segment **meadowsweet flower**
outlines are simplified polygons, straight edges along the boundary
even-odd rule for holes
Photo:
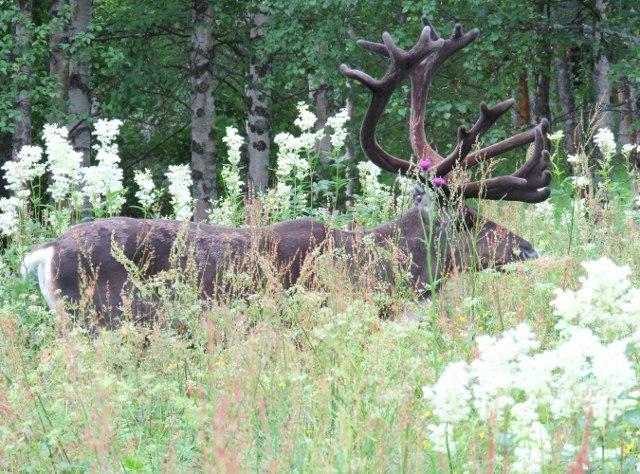
[[[65,127],[61,127],[56,124],[45,124],[43,132],[43,138],[45,142],[45,152],[47,156],[47,168],[51,174],[51,182],[49,186],[49,191],[55,203],[60,203],[70,196],[74,207],[79,207],[82,202],[81,195],[78,190],[81,176],[82,156],[81,152],[76,152],[68,141],[68,132]]]
[[[10,197],[8,198],[0,198],[0,235],[9,236],[15,234],[18,229],[19,219],[19,209],[22,201],[16,197]]]
[[[7,183],[6,189],[12,192],[14,196],[24,200],[29,199],[30,193],[29,182],[41,176],[45,171],[45,164],[41,162],[43,150],[39,146],[24,145],[18,153],[16,161],[11,160],[6,162],[2,167],[5,172],[4,176]]]
[[[334,131],[330,136],[331,144],[334,149],[340,149],[344,146],[347,135],[347,131],[345,127],[346,122],[349,120],[349,112],[346,106],[335,115],[327,119],[326,125]]]
[[[118,152],[118,146],[115,141],[123,121],[116,119],[111,120],[101,119],[94,124],[94,130],[92,134],[96,139],[97,143],[92,146],[95,151],[97,164],[83,169],[83,191],[94,209],[100,211],[104,208],[109,215],[115,215],[119,213],[124,203],[123,172],[120,166],[120,158]]]
[[[222,140],[227,147],[227,151],[228,161],[233,164],[237,165],[240,161],[241,157],[241,148],[244,143],[244,139],[239,133],[237,128],[233,126],[227,126],[225,135]]]
[[[532,207],[532,212],[535,216],[540,218],[546,221],[552,220],[554,217],[555,209],[553,203],[548,200],[540,203],[536,204]]]
[[[190,169],[188,165],[170,165],[165,176],[168,182],[168,191],[171,197],[171,204],[174,210],[174,215],[177,220],[189,220],[193,212],[193,200],[191,193],[192,181]]]
[[[580,278],[581,287],[577,291],[557,289],[555,298],[551,303],[555,315],[559,318],[557,326],[564,334],[569,333],[576,327],[588,327],[596,331],[599,335],[607,340],[611,340],[615,337],[629,335],[640,323],[640,299],[636,290],[632,288],[629,278],[631,271],[628,266],[618,266],[608,258],[604,257],[598,260],[582,263],[583,267],[586,271],[586,276]]]
[[[303,132],[307,131],[313,128],[317,120],[317,118],[315,114],[309,110],[309,105],[302,101],[297,103],[298,113],[298,117],[294,120],[294,124]]]
[[[298,179],[304,179],[309,169],[309,165],[308,161],[300,157],[300,152],[305,147],[300,140],[289,133],[283,132],[274,136],[274,142],[278,147],[276,175],[282,178],[293,176]]]
[[[423,397],[431,402],[433,409],[433,413],[437,416],[440,421],[447,423],[454,424],[466,419],[470,412],[470,408],[469,403],[471,399],[471,393],[467,386],[470,380],[469,368],[465,362],[456,362],[448,365],[433,388],[427,387],[423,387]]]
[[[151,173],[149,169],[145,169],[144,171],[136,170],[134,174],[134,180],[138,187],[135,196],[143,209],[147,211],[155,205],[159,196],[154,183]]]
[[[615,154],[616,150],[616,144],[615,139],[613,133],[610,129],[605,127],[598,130],[594,136],[593,140],[596,145],[600,150],[602,154],[605,161],[607,161]]]
[[[624,144],[622,147],[622,152],[623,156],[628,158],[633,151],[635,150],[640,153],[640,145],[632,144]]]
[[[548,134],[548,139],[552,142],[557,142],[563,139],[564,137],[564,131],[561,129],[558,130],[550,134]]]
[[[370,209],[375,209],[379,212],[389,208],[392,203],[390,189],[384,184],[379,181],[379,177],[381,173],[380,168],[370,161],[365,161],[357,164],[358,171],[361,187],[360,203]]]
[[[244,183],[240,177],[239,164],[241,157],[241,148],[244,142],[236,127],[231,126],[226,128],[226,133],[223,141],[227,146],[227,152],[229,164],[224,166],[221,172],[226,192],[226,196],[216,201],[212,207],[209,214],[209,219],[212,223],[231,226],[238,224],[242,213],[241,205],[242,203],[242,187]]]
[[[567,155],[567,161],[572,164],[576,164],[585,163],[586,161],[586,157],[583,153],[579,153]]]
[[[589,186],[591,182],[590,178],[586,176],[572,176],[571,179],[572,181],[572,185],[577,188],[585,188]]]

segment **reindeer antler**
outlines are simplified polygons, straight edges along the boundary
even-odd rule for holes
[[[516,172],[511,175],[503,176],[467,183],[461,185],[461,193],[464,198],[481,198],[495,200],[502,200],[519,201],[531,203],[537,203],[546,200],[550,194],[549,184],[551,180],[551,173],[549,169],[550,156],[546,146],[546,137],[549,125],[547,120],[543,119],[540,124],[533,129],[534,135],[534,145],[532,155]]]
[[[356,43],[362,48],[383,54],[391,60],[383,77],[378,80],[359,70],[352,69],[343,64],[339,68],[344,75],[358,81],[370,89],[372,93],[371,102],[362,123],[360,135],[360,139],[363,150],[370,160],[383,169],[393,172],[408,172],[413,165],[409,162],[393,156],[387,152],[379,145],[375,136],[377,125],[395,88],[417,67],[419,63],[442,47],[444,40],[433,40],[430,26],[425,26],[418,41],[409,51],[405,51],[397,46],[389,33],[384,32],[382,36],[383,44],[376,43],[360,40]]]
[[[469,153],[476,142],[515,102],[511,98],[490,108],[483,102],[480,107],[480,116],[470,130],[460,126],[456,146],[445,158],[429,145],[426,138],[424,115],[428,90],[434,75],[444,61],[477,38],[479,30],[475,28],[464,34],[461,24],[456,24],[450,38],[445,40],[439,36],[426,17],[422,17],[424,28],[416,45],[407,52],[397,47],[387,32],[383,33],[383,44],[360,40],[356,43],[361,47],[389,58],[390,62],[383,79],[375,80],[365,73],[342,65],[341,70],[345,76],[358,80],[372,91],[372,100],[363,121],[360,133],[360,139],[363,150],[370,160],[387,171],[405,173],[412,171],[414,164],[391,155],[381,148],[375,137],[377,125],[393,91],[409,75],[411,80],[411,111],[409,127],[409,138],[416,159],[429,159],[432,163],[431,176],[446,178],[455,166],[465,169],[521,146],[535,142],[532,156],[521,168],[511,175],[462,184],[457,190],[463,198],[482,197],[488,199],[503,199],[530,202],[540,202],[549,196],[549,154],[546,148],[546,133],[549,124],[545,119],[534,129],[523,132],[475,152]],[[444,189],[448,195],[450,190],[445,184]]]

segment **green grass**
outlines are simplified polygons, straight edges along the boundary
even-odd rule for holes
[[[0,469],[12,472],[194,472],[262,471],[277,472],[441,472],[449,469],[448,460],[432,450],[425,433],[432,415],[422,398],[421,386],[433,383],[450,360],[470,360],[477,354],[474,339],[479,334],[496,334],[527,320],[545,342],[554,338],[554,320],[549,305],[555,287],[575,287],[581,272],[580,262],[604,255],[633,269],[636,286],[640,276],[640,226],[617,205],[606,211],[597,225],[577,214],[573,228],[561,221],[559,209],[553,221],[533,214],[531,206],[504,203],[483,205],[486,213],[543,249],[542,259],[512,266],[507,272],[469,272],[453,276],[431,302],[412,301],[401,291],[382,294],[353,289],[343,277],[318,263],[319,283],[315,289],[267,287],[246,300],[230,302],[193,317],[187,333],[166,327],[144,328],[129,324],[90,337],[83,328],[47,313],[34,278],[22,279],[3,268],[0,287]],[[469,461],[486,473],[488,446],[487,426],[471,425],[465,445],[450,459],[454,472],[462,472]],[[640,448],[628,444],[640,435],[631,423],[611,449],[625,450],[624,458],[632,460]],[[565,472],[567,464],[558,454],[548,472]]]

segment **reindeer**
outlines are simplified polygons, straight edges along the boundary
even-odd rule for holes
[[[363,241],[373,242],[375,249],[396,245],[406,257],[413,287],[422,295],[435,290],[435,283],[452,271],[473,267],[501,266],[510,262],[537,258],[538,254],[528,241],[494,222],[480,218],[475,210],[465,204],[465,199],[476,198],[536,203],[548,199],[550,192],[549,154],[546,148],[547,121],[543,120],[534,128],[473,152],[476,142],[513,104],[512,98],[490,108],[482,102],[478,119],[470,129],[459,127],[456,146],[447,156],[441,155],[427,142],[424,117],[428,91],[433,76],[444,61],[478,37],[477,28],[465,33],[458,23],[448,39],[441,38],[427,20],[423,19],[424,26],[416,44],[409,51],[399,48],[388,33],[383,33],[381,43],[358,40],[358,46],[388,58],[388,68],[381,79],[375,79],[364,72],[341,65],[341,74],[364,85],[371,93],[371,102],[361,125],[360,143],[367,158],[384,170],[420,178],[427,191],[421,190],[416,197],[418,204],[401,217],[372,229],[350,231],[327,228],[323,223],[306,219],[291,220],[264,227],[230,228],[199,223],[117,217],[75,225],[59,238],[36,248],[23,259],[23,274],[37,269],[40,290],[51,309],[60,313],[67,303],[82,300],[82,275],[92,275],[93,292],[90,298],[103,325],[110,326],[118,322],[126,297],[138,303],[127,267],[113,253],[114,246],[145,275],[151,277],[167,270],[171,264],[169,256],[180,233],[192,249],[197,268],[199,290],[202,300],[214,300],[219,294],[222,274],[243,259],[256,241],[264,252],[269,249],[277,268],[283,269],[283,286],[296,285],[307,259],[334,247],[353,257]],[[408,77],[411,84],[411,108],[409,126],[409,139],[416,161],[411,162],[390,155],[376,141],[376,128],[394,90]],[[466,170],[481,162],[490,163],[494,157],[533,142],[531,155],[514,174],[471,181],[465,177]],[[425,173],[417,164],[428,159],[432,166]],[[352,270],[357,273],[359,258],[352,258]]]

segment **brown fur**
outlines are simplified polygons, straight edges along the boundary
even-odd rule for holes
[[[131,285],[130,276],[122,262],[113,256],[112,241],[147,278],[169,270],[171,265],[170,255],[177,237],[182,232],[185,239],[185,249],[192,249],[201,299],[205,301],[218,298],[225,289],[222,276],[226,270],[243,271],[251,265],[249,253],[256,250],[259,257],[271,259],[279,273],[285,287],[296,283],[311,252],[323,252],[329,247],[342,249],[353,258],[353,271],[358,272],[358,250],[369,235],[377,249],[400,248],[407,257],[413,285],[419,293],[428,293],[427,284],[439,281],[447,272],[466,268],[475,261],[471,236],[476,232],[475,246],[480,257],[476,265],[483,268],[491,264],[499,265],[515,260],[529,258],[534,251],[528,242],[491,221],[485,222],[477,229],[475,215],[469,207],[465,211],[463,226],[444,219],[435,219],[429,232],[429,215],[425,208],[415,207],[402,217],[373,229],[353,232],[327,228],[320,222],[304,219],[288,221],[265,227],[249,228],[230,228],[199,223],[188,223],[170,220],[147,220],[122,217],[98,220],[73,226],[66,233],[46,246],[53,246],[53,288],[69,303],[87,303],[89,299],[100,318],[100,324],[108,326],[115,324],[122,311],[123,297],[129,296],[134,302],[133,310],[140,317],[149,316],[151,302],[139,301]],[[186,252],[180,255],[179,267],[186,269]],[[382,270],[381,277],[391,279],[390,275]],[[81,294],[84,287],[92,291],[87,295]],[[426,242],[429,233],[432,237],[431,243]],[[463,231],[454,231],[457,225]]]

